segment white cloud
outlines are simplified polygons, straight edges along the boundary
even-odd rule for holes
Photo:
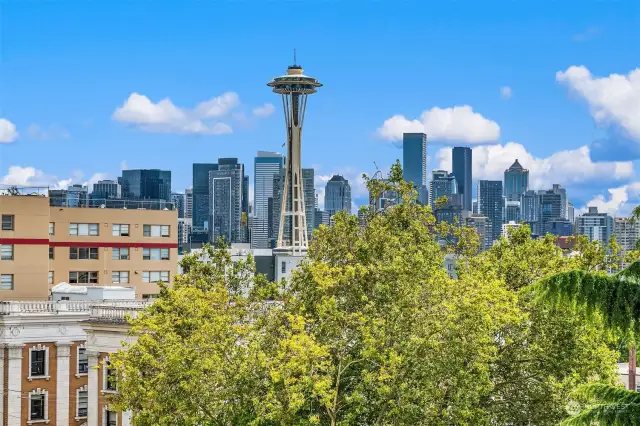
[[[122,160],[120,163],[120,170],[128,170],[129,168],[127,163],[126,160]]]
[[[630,137],[640,141],[640,68],[636,68],[627,75],[611,74],[607,77],[594,77],[585,66],[571,66],[565,71],[557,71],[556,80],[569,86],[572,91],[578,94],[586,100],[590,107],[591,113],[598,124],[618,126],[626,131]]]
[[[594,26],[592,26],[587,28],[584,32],[576,34],[571,38],[575,41],[586,41],[596,37],[600,34],[601,30],[600,27]]]
[[[239,96],[231,91],[220,96],[198,104],[194,109],[180,108],[173,104],[170,99],[166,98],[154,104],[148,97],[137,93],[132,93],[122,106],[116,109],[112,116],[114,120],[131,124],[149,132],[216,135],[232,133],[232,127],[226,123],[214,120],[224,116],[239,105]]]
[[[81,184],[85,186],[89,186],[91,191],[93,184],[100,180],[108,179],[108,175],[104,173],[94,173],[88,180],[84,179],[83,173],[79,171],[73,172],[70,177],[65,178],[61,178],[57,176],[48,174],[41,170],[28,166],[10,166],[6,175],[0,178],[0,184],[7,185],[11,185],[29,187],[48,187],[51,189],[64,189],[73,184]]]
[[[377,131],[378,135],[386,140],[401,141],[403,133],[422,132],[426,133],[428,138],[432,140],[459,142],[464,142],[472,144],[495,141],[500,137],[500,128],[497,123],[484,117],[473,110],[471,106],[465,105],[448,108],[435,107],[422,113],[419,119],[409,120],[402,115],[396,115],[386,120]]]
[[[632,209],[637,205],[640,198],[640,182],[634,182],[619,187],[607,189],[608,197],[601,194],[596,196],[591,200],[585,204],[580,213],[585,212],[590,207],[597,207],[599,212],[603,212],[608,213],[614,216],[626,216],[630,215]]]
[[[264,118],[270,116],[275,111],[275,107],[272,103],[267,103],[262,106],[254,108],[252,111],[253,115],[255,116]]]
[[[500,94],[503,99],[508,99],[512,97],[512,88],[508,86],[504,86],[500,88]]]
[[[16,130],[16,126],[10,121],[4,118],[0,118],[0,143],[10,143],[14,141],[18,138],[18,133]]]
[[[51,125],[46,128],[42,128],[39,124],[33,123],[28,126],[27,131],[28,136],[32,139],[44,140],[61,139],[67,139],[70,135],[68,131],[62,127],[57,125]]]
[[[529,169],[529,186],[533,189],[542,189],[550,187],[554,183],[559,183],[566,186],[571,184],[607,180],[612,181],[630,179],[634,174],[632,162],[592,162],[588,146],[584,146],[574,150],[568,150],[557,152],[546,158],[536,157],[529,153],[523,145],[515,142],[510,142],[504,145],[497,144],[474,147],[472,154],[473,158],[472,171],[474,179],[503,180],[504,172],[517,158],[523,167]],[[439,168],[451,171],[451,148],[441,148],[436,155]]]

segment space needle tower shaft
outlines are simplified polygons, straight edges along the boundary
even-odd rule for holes
[[[285,178],[283,183],[278,234],[276,249],[290,252],[295,255],[300,255],[306,253],[308,246],[308,240],[301,161],[301,138],[308,95],[315,93],[317,88],[323,86],[316,79],[304,75],[302,67],[296,64],[294,50],[294,65],[289,66],[285,75],[273,79],[268,86],[273,88],[273,92],[281,95],[284,114],[287,138],[287,151],[285,169]],[[285,229],[290,226],[290,233]]]

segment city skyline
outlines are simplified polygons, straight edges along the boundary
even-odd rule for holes
[[[285,137],[275,100],[263,81],[283,72],[295,46],[301,62],[325,83],[322,94],[313,99],[305,129],[302,166],[316,169],[315,186],[321,203],[325,184],[335,174],[344,175],[351,184],[354,210],[368,201],[360,174],[374,174],[376,162],[384,171],[403,153],[397,149],[399,133],[425,131],[428,139],[428,173],[439,168],[452,172],[450,146],[473,146],[473,188],[478,180],[498,180],[516,158],[530,171],[529,189],[549,189],[555,182],[565,187],[579,212],[594,204],[602,211],[627,213],[640,194],[637,120],[630,119],[640,111],[640,90],[633,36],[637,22],[631,2],[585,6],[578,17],[567,4],[550,10],[510,6],[500,15],[496,6],[465,5],[469,12],[460,14],[450,5],[439,5],[429,12],[434,26],[409,25],[427,12],[422,6],[374,5],[362,17],[371,29],[389,21],[389,35],[377,36],[362,26],[347,26],[351,5],[338,12],[329,4],[307,22],[315,31],[298,28],[299,40],[279,50],[271,46],[280,33],[268,28],[268,11],[260,5],[245,15],[252,29],[226,44],[215,43],[217,37],[235,31],[225,20],[242,12],[234,5],[187,5],[174,17],[175,10],[137,5],[117,13],[115,7],[95,5],[75,9],[72,4],[24,6],[16,2],[4,4],[3,107],[0,120],[0,157],[0,183],[63,186],[116,178],[124,168],[172,170],[172,190],[179,193],[190,187],[192,163],[214,163],[217,158],[234,157],[248,166],[258,150],[281,151]],[[400,67],[406,78],[419,78],[422,84],[396,88],[379,83]],[[354,75],[376,89],[363,98],[355,85]],[[161,28],[169,28],[172,40],[153,40]],[[599,96],[616,88],[621,83],[618,100]],[[223,18],[215,29],[208,24],[214,13]],[[119,35],[113,22],[133,30]],[[547,26],[554,18],[565,23],[561,28]],[[357,72],[345,73],[345,64],[356,65]],[[213,45],[219,55],[203,58]],[[478,14],[490,18],[479,28]],[[109,24],[97,23],[96,16],[104,17]],[[525,51],[532,60],[518,60]],[[63,20],[67,31],[57,31]],[[253,183],[253,169],[246,171]],[[327,15],[336,18],[327,25]],[[141,14],[150,18],[139,23]],[[223,60],[233,53],[233,61]]]

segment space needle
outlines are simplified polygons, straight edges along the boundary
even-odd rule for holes
[[[297,256],[305,254],[308,248],[308,241],[301,159],[301,136],[308,95],[315,93],[317,88],[323,86],[316,79],[303,74],[303,68],[296,63],[296,55],[294,49],[294,64],[288,67],[285,75],[273,79],[267,85],[273,88],[273,92],[281,95],[282,99],[287,136],[287,149],[285,169],[285,177],[281,200],[280,217],[276,250],[287,252]],[[286,218],[289,218],[290,234],[285,240]]]

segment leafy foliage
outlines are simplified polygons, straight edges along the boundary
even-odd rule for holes
[[[584,387],[581,392],[591,403],[577,415],[566,420],[562,424],[568,426],[589,426],[595,424],[614,426],[634,426],[639,424],[640,418],[640,393],[627,390],[621,387],[609,386],[601,384],[594,384],[589,386]]]
[[[112,401],[116,408],[133,410],[135,425],[257,425],[474,425],[555,424],[567,417],[567,405],[575,399],[571,392],[578,385],[596,382],[613,383],[615,352],[608,349],[609,337],[601,321],[585,322],[586,312],[573,313],[568,307],[537,304],[528,287],[537,280],[574,267],[578,261],[564,257],[551,238],[532,240],[525,226],[484,254],[477,255],[478,239],[474,230],[435,221],[430,207],[418,205],[412,185],[403,181],[401,167],[396,163],[387,180],[367,180],[372,195],[394,191],[400,203],[383,211],[363,210],[364,223],[344,212],[336,215],[334,227],[320,227],[306,259],[288,282],[272,283],[254,274],[253,260],[233,263],[225,247],[208,248],[200,255],[187,256],[183,262],[186,273],[178,277],[172,287],[163,286],[159,299],[131,324],[138,341],[110,358],[118,373],[119,393]],[[442,266],[446,253],[457,257],[459,279],[451,279]],[[594,249],[595,255],[578,260],[596,270],[606,260]]]

